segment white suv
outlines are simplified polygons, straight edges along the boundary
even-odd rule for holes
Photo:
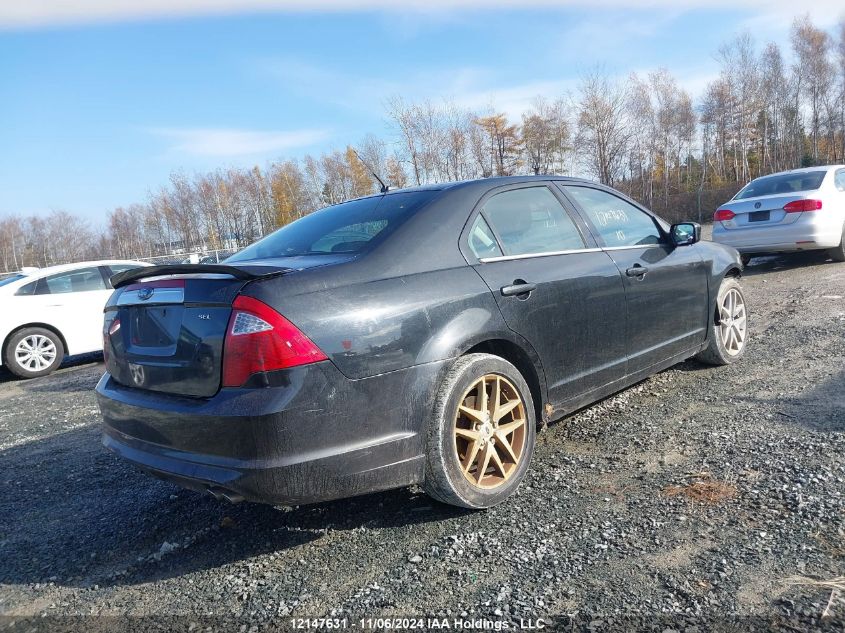
[[[149,265],[141,262],[113,260],[60,265],[42,269],[27,269],[0,280],[0,363],[19,377],[30,378],[49,374],[59,366],[66,355],[74,355],[102,350],[103,308],[113,290],[108,279],[118,272]]]

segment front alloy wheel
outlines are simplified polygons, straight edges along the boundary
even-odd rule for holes
[[[502,502],[515,491],[527,471],[534,448],[536,432],[536,417],[531,392],[524,378],[513,365],[500,357],[488,354],[470,354],[456,360],[440,386],[428,430],[424,487],[429,494],[442,502],[469,508],[487,508]]]
[[[730,277],[723,279],[717,296],[713,319],[712,328],[709,334],[708,346],[695,357],[699,360],[712,365],[726,365],[737,361],[745,354],[749,334],[747,306],[743,291],[737,279]]]
[[[726,351],[731,356],[738,356],[743,351],[747,330],[747,318],[744,299],[740,291],[736,288],[732,288],[722,297],[719,307],[719,333]]]

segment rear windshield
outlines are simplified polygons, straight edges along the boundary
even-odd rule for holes
[[[370,197],[339,204],[314,212],[283,227],[228,258],[226,262],[232,262],[288,256],[323,255],[333,253],[357,253],[382,241],[422,206],[434,197],[437,191],[419,191]]]
[[[10,283],[18,280],[24,278],[24,275],[16,274],[0,279],[0,287]]]
[[[735,200],[778,194],[788,194],[805,191],[815,190],[820,187],[827,171],[814,171],[810,172],[791,173],[762,177],[751,182],[734,197]]]

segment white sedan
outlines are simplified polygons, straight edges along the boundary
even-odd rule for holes
[[[754,179],[714,213],[713,241],[735,247],[741,254],[745,263],[754,254],[760,254],[814,250],[826,250],[835,261],[845,261],[845,165],[833,165],[792,170]]]
[[[27,269],[0,280],[0,362],[18,377],[31,378],[49,374],[59,366],[66,355],[74,355],[102,350],[102,339],[103,308],[113,290],[108,279],[114,274],[150,264],[123,260],[111,260],[60,265],[41,269]]]

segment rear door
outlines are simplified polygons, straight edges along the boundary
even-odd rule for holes
[[[627,304],[627,333],[628,373],[636,373],[683,353],[694,351],[704,341],[708,319],[708,270],[695,246],[676,247],[670,244],[664,231],[652,216],[628,201],[604,189],[583,185],[566,185],[560,187],[576,205],[609,256],[613,259],[624,281]]]
[[[66,271],[43,277],[19,289],[17,294],[26,299],[21,301],[22,309],[27,313],[24,317],[27,321],[46,322],[58,328],[67,343],[67,353],[70,355],[100,350],[102,345],[101,328],[101,317],[103,308],[111,292],[106,283],[103,268],[96,266]]]
[[[491,290],[509,327],[529,341],[541,358],[551,401],[557,405],[625,376],[625,316],[624,287],[618,270],[608,255],[599,248],[582,223],[565,210],[562,199],[550,185],[533,183],[494,189],[481,200],[465,237],[469,260]]]

